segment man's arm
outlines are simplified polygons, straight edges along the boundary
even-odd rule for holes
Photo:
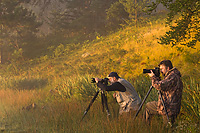
[[[98,81],[97,86],[103,90],[108,91],[116,91],[125,92],[126,90],[126,89],[121,83],[117,82],[113,83],[112,85],[108,86],[100,82],[99,83]]]
[[[159,82],[159,78],[155,76],[151,77],[152,82],[152,86],[158,90],[167,91],[171,89],[172,87],[173,89],[173,85],[174,87],[176,83],[177,85],[177,80],[176,75],[175,77],[172,73],[171,75],[169,75],[164,79],[160,81]]]

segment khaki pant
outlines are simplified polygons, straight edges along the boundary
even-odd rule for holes
[[[135,114],[136,114],[137,110],[130,109],[128,112],[121,112],[123,113],[119,114],[119,118],[122,119],[127,119],[134,118]]]
[[[151,117],[154,115],[160,115],[157,110],[157,106],[158,102],[156,101],[151,101],[153,102],[148,102],[146,105],[145,110],[143,116],[146,122],[150,124]],[[168,121],[167,116],[166,115],[162,115],[163,119],[163,124],[167,125]],[[174,116],[169,116],[169,118],[172,125],[175,121],[176,116],[172,115]]]
[[[123,107],[120,106],[119,111],[119,115],[126,113],[125,114],[127,113],[136,112],[139,107],[139,104],[135,105],[130,106],[132,105],[127,105]]]

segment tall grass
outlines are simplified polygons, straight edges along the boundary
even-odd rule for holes
[[[199,122],[200,118],[200,97],[199,90],[200,92],[199,86],[199,82],[198,82],[192,78],[188,80],[190,81],[189,83],[185,82],[185,86],[183,98],[184,99],[182,104],[186,119],[189,119],[190,120]]]
[[[53,91],[39,90],[38,89],[32,90],[1,89],[0,94],[1,124],[0,128],[2,131],[13,132],[114,132],[122,132],[120,133],[129,132],[175,132],[198,132],[199,130],[198,118],[199,94],[195,92],[198,91],[198,82],[193,79],[184,79],[184,88],[181,113],[176,122],[176,127],[172,128],[167,128],[162,125],[162,117],[155,117],[150,125],[146,125],[142,118],[143,109],[139,114],[137,118],[133,122],[133,117],[118,116],[118,105],[114,99],[109,95],[108,104],[111,115],[108,119],[106,112],[102,112],[102,108],[100,96],[95,101],[82,122],[80,121],[86,108],[89,104],[97,89],[95,84],[90,83],[91,75],[81,76],[79,75],[73,79],[63,80],[59,85],[60,88]],[[133,84],[142,100],[150,87],[150,78],[143,76],[141,76],[134,79],[127,79]],[[158,97],[156,89],[153,89],[148,97],[146,102],[156,100]],[[65,93],[67,89],[71,89],[72,92],[68,98],[69,93]],[[33,103],[37,104],[35,107],[27,108]]]
[[[17,110],[14,108],[6,113],[5,121],[1,123],[3,126],[2,130],[9,132],[71,132],[69,133],[76,132],[132,132],[140,132],[159,131],[155,128],[149,127],[144,129],[145,124],[139,119],[135,122],[130,118],[124,117],[117,118],[112,115],[116,112],[112,112],[118,108],[114,105],[110,104],[109,103],[112,116],[109,120],[106,115],[106,114],[101,111],[101,104],[99,101],[95,101],[95,102],[82,122],[80,122],[84,110],[87,105],[87,102],[85,102],[74,100],[69,102],[58,100],[60,101],[54,101],[46,103],[42,106],[38,106],[37,108],[30,110]],[[162,126],[158,121],[157,126],[161,126],[160,131],[163,131]]]
[[[74,97],[78,98],[76,99],[81,99],[93,96],[97,90],[97,88],[94,83],[90,83],[92,82],[92,77],[91,75],[87,75],[83,76],[77,75],[76,77],[65,79],[61,81],[59,81],[58,85],[57,83],[55,89],[57,93],[63,97],[66,97],[68,99]]]

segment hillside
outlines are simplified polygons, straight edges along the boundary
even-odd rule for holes
[[[34,60],[29,60],[28,62],[24,62],[24,64],[11,64],[4,70],[13,75],[15,73],[20,76],[29,77],[32,75],[46,78],[50,80],[56,77],[70,77],[74,75],[87,75],[87,74],[95,76],[104,77],[111,71],[117,71],[122,77],[127,78],[133,78],[138,76],[142,74],[142,70],[146,68],[151,69],[157,66],[160,61],[164,59],[169,59],[173,62],[174,66],[178,68],[181,72],[183,76],[187,76],[191,75],[198,78],[200,73],[199,68],[200,59],[199,52],[200,46],[199,41],[195,48],[189,48],[182,46],[172,47],[165,45],[160,45],[158,42],[158,38],[166,32],[169,28],[165,26],[165,21],[161,16],[160,18],[156,17],[156,19],[150,21],[144,26],[141,25],[136,28],[133,26],[129,26],[122,29],[117,32],[104,37],[96,36],[96,40],[92,41],[86,41],[82,44],[60,44],[57,48],[51,47],[47,49],[52,52],[47,55],[41,57]]]
[[[165,45],[160,45],[158,42],[158,38],[166,32],[169,28],[165,26],[165,21],[161,18],[153,21],[149,21],[145,26],[138,26],[136,29],[135,26],[130,26],[120,30],[117,32],[104,37],[96,36],[96,40],[92,41],[93,42],[86,41],[82,44],[61,44],[56,48],[51,50],[52,52],[51,56],[47,55],[41,57],[35,60],[31,60],[29,63],[28,73],[37,74],[34,72],[37,72],[48,77],[47,75],[56,76],[54,75],[65,76],[72,76],[78,74],[82,75],[87,74],[91,74],[97,76],[105,76],[111,71],[116,71],[120,73],[123,77],[129,78],[138,76],[142,73],[142,69],[147,68],[152,68],[156,67],[159,62],[164,59],[170,59],[173,63],[175,67],[179,68],[183,75],[183,76],[187,76],[193,74],[193,76],[198,77],[199,73],[199,60],[200,62],[199,52],[200,44],[198,42],[195,48],[189,48],[182,46],[172,47]],[[22,73],[26,72],[28,71],[24,71]]]
[[[144,69],[152,69],[157,66],[160,61],[164,59],[168,59],[172,61],[173,65],[178,68],[181,72],[183,79],[193,78],[199,81],[200,69],[199,70],[200,59],[199,52],[200,46],[199,41],[194,49],[182,46],[173,47],[166,45],[160,45],[158,42],[158,38],[166,32],[170,28],[165,26],[164,16],[162,13],[163,17],[159,16],[152,17],[145,25],[140,25],[136,28],[135,26],[127,26],[117,32],[104,37],[100,36],[96,36],[96,39],[92,41],[86,41],[81,44],[60,44],[56,47],[48,47],[48,55],[42,56],[38,58],[26,61],[22,63],[17,63],[17,62],[10,64],[5,68],[1,70],[3,79],[7,81],[1,85],[2,88],[29,89],[36,89],[51,90],[57,88],[61,91],[59,95],[69,95],[62,91],[65,89],[69,90],[71,95],[72,88],[77,88],[79,82],[88,82],[87,80],[93,77],[99,77],[104,78],[112,71],[118,72],[121,77],[128,79],[133,82],[140,77],[145,77],[148,75],[142,73]],[[92,95],[92,91],[91,93],[86,95]]]
[[[115,33],[105,36],[96,36],[96,39],[92,41],[86,41],[81,44],[60,44],[56,48],[52,46],[47,49],[48,54],[37,58],[20,62],[12,62],[9,64],[1,66],[0,88],[0,105],[1,131],[16,132],[107,132],[164,132],[172,131],[185,132],[192,132],[199,131],[199,106],[200,100],[199,96],[200,54],[200,43],[198,42],[195,48],[188,48],[183,46],[173,47],[166,45],[159,45],[158,38],[166,32],[170,28],[165,26],[164,17],[158,16],[154,18],[149,20],[145,25],[131,26],[127,26]],[[184,83],[184,90],[181,114],[177,120],[177,125],[176,129],[167,129],[162,127],[159,119],[143,130],[144,124],[139,118],[135,124],[131,118],[125,120],[116,118],[118,107],[112,96],[112,93],[107,94],[112,117],[110,121],[101,111],[101,105],[99,97],[87,117],[81,125],[79,121],[83,114],[84,109],[88,106],[89,102],[94,95],[97,89],[96,85],[91,83],[91,77],[98,77],[104,78],[112,71],[118,72],[120,76],[127,79],[133,84],[142,100],[143,99],[150,85],[150,81],[146,74],[141,73],[144,68],[150,69],[156,67],[162,59],[170,59],[175,67],[179,69],[182,75]],[[154,88],[147,101],[157,100],[157,92]]]

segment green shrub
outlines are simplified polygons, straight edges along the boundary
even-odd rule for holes
[[[48,83],[48,79],[40,78],[35,78],[19,77],[7,77],[5,78],[5,77],[0,80],[1,84],[2,85],[0,85],[2,89],[9,89],[7,88],[12,89],[21,90],[25,89],[29,90],[33,89],[37,89],[44,88]]]
[[[200,93],[199,82],[198,82],[194,79],[191,78],[186,81],[184,81],[184,86],[182,102],[182,108],[184,115],[185,116],[187,120],[192,120],[196,122],[199,122],[200,118]]]
[[[59,57],[65,54],[64,53],[65,48],[63,44],[60,44],[60,45],[56,47],[57,48],[53,51],[54,53],[55,58],[56,57]]]
[[[57,85],[56,89],[61,97],[70,98],[74,97],[78,99],[85,99],[83,98],[87,99],[89,97],[93,96],[96,92],[97,91],[96,84],[92,84],[91,81],[92,76],[90,75],[86,75],[84,76],[79,76],[71,78],[69,78],[62,82]]]

